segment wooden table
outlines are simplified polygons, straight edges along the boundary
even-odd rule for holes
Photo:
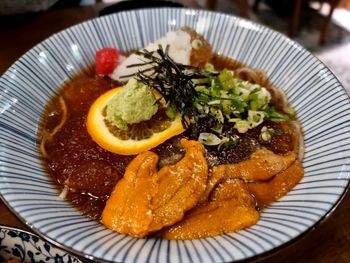
[[[54,10],[48,12],[5,20],[0,17],[0,75],[26,51],[52,34],[70,26],[97,16],[99,10],[105,6],[101,5]],[[331,216],[314,230],[306,234],[301,239],[261,259],[261,262],[350,262],[350,193],[348,193],[339,206]],[[8,209],[0,200],[0,225],[2,224],[29,230],[27,226],[20,222]]]

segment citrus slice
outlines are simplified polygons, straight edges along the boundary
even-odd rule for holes
[[[123,155],[134,155],[144,151],[152,149],[172,137],[185,131],[182,124],[180,114],[173,119],[167,118],[165,114],[161,109],[153,116],[151,120],[137,124],[132,124],[128,131],[123,131],[108,123],[105,117],[106,113],[106,107],[110,100],[119,92],[124,88],[122,86],[108,91],[97,98],[90,108],[87,118],[87,131],[96,143],[103,148],[111,152]]]

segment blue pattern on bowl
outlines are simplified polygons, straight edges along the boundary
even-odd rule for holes
[[[76,258],[63,250],[58,249],[50,244],[44,241],[37,236],[22,230],[2,226],[0,229],[0,262],[5,262],[10,259],[15,259],[21,262],[44,263],[77,263],[81,261]]]

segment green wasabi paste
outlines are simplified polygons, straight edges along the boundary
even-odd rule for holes
[[[128,125],[132,124],[141,123],[139,122],[150,120],[154,114],[158,111],[158,107],[157,100],[150,88],[135,79],[130,79],[120,92],[115,95],[107,105],[106,111],[107,115],[106,117],[107,121],[118,128],[122,130],[128,130]]]

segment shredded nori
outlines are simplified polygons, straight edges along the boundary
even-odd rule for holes
[[[218,72],[210,72],[203,69],[181,64],[174,61],[168,54],[169,46],[166,47],[164,51],[160,44],[159,47],[156,51],[141,50],[135,53],[145,59],[140,63],[128,65],[128,67],[150,66],[146,69],[140,70],[135,74],[122,77],[134,77],[149,87],[154,89],[162,95],[168,105],[176,109],[182,115],[182,124],[185,129],[189,127],[188,119],[194,118],[200,114],[195,106],[194,108],[194,103],[199,94],[196,89],[196,85],[212,85],[209,83],[197,82],[193,80],[198,80],[210,78],[217,76]]]

